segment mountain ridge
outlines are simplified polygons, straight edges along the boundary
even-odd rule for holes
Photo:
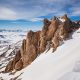
[[[69,35],[80,27],[79,22],[73,22],[66,16],[68,15],[65,15],[60,18],[60,19],[56,17],[52,18],[50,22],[48,19],[44,19],[44,25],[41,31],[38,31],[34,32],[30,30],[27,35],[26,39],[24,39],[20,50],[18,51],[12,61],[9,62],[6,67],[4,72],[7,73],[5,72],[10,72],[15,70],[16,71],[20,70],[26,67],[32,63],[37,57],[39,55],[47,49],[48,50],[51,48],[53,48],[53,52],[56,51],[57,47],[61,45],[60,44],[63,40],[67,40],[69,37]]]

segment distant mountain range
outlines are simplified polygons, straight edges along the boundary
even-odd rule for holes
[[[12,32],[22,32],[24,30],[18,30],[20,29],[15,30],[9,29],[0,29],[0,32],[5,32],[3,31]]]

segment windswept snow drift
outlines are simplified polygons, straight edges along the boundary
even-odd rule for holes
[[[53,53],[52,54],[52,49],[50,49],[46,54],[46,51],[43,53],[38,57],[36,58],[38,59],[34,59],[36,60],[32,62],[31,65],[30,65],[24,69],[15,73],[15,75],[9,75],[9,73],[5,74],[2,74],[1,72],[0,77],[1,77],[5,80],[10,80],[10,79],[15,77],[21,74],[21,76],[16,79],[19,80],[17,79],[28,80],[80,80],[80,76],[79,78],[80,72],[80,60],[79,62],[80,58],[80,32],[79,34],[80,30],[78,30],[75,32],[74,33],[72,37],[73,38],[65,41],[64,40],[64,44],[63,44],[57,48],[57,50]]]

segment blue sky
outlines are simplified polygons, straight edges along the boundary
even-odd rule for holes
[[[37,29],[42,27],[42,21],[44,18],[48,18],[49,19],[54,16],[61,16],[65,14],[69,14],[68,15],[72,20],[76,20],[80,19],[80,0],[0,0],[0,28],[14,28],[18,29],[16,28],[29,29]]]

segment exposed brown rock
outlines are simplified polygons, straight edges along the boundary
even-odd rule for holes
[[[21,70],[23,67],[23,63],[21,58],[15,65],[14,69],[17,70]]]
[[[57,29],[59,24],[57,18],[55,16],[54,19],[53,17],[51,21],[50,21],[46,19],[44,20],[46,21],[43,27],[43,29],[40,36],[40,52],[41,54],[44,50],[45,51],[47,43],[47,42],[51,40],[54,35],[54,34]],[[46,26],[46,27],[45,28],[45,26]]]
[[[55,51],[56,49],[59,45],[59,43],[62,39],[63,41],[63,26],[61,25],[59,25],[55,33],[54,32],[54,36],[52,38],[52,46]]]
[[[37,56],[38,54],[38,50],[40,37],[40,31],[35,32],[31,31],[29,31],[29,33],[27,35],[27,39],[23,41],[23,46],[22,44],[23,49],[21,48],[22,49],[21,52],[22,57],[23,67],[25,67],[31,63]]]
[[[54,34],[56,31],[59,25],[59,23],[56,17],[52,18],[50,26],[48,28],[46,35],[46,40],[49,41],[51,40],[54,35]]]
[[[40,38],[39,42],[40,40],[39,44],[40,42],[39,47],[39,53],[42,53],[44,50],[45,52],[47,40],[46,39],[46,34],[48,30],[48,26],[49,27],[51,23],[48,19],[44,19],[44,25],[41,32],[40,37]]]
[[[21,56],[20,49],[15,56],[12,61],[10,61],[6,67],[5,72],[9,72],[15,69],[15,66],[17,62],[21,59]]]
[[[33,32],[34,31],[29,31],[27,35],[27,38],[23,40],[23,42],[21,48],[16,54],[12,61],[10,61],[6,67],[5,72],[9,72],[14,70],[15,69],[16,71],[20,70],[25,67],[32,63],[40,53],[44,52],[47,48],[48,51],[52,46],[54,51],[55,51],[60,44],[60,42],[66,39],[67,37],[68,39],[70,34],[73,30],[74,31],[79,28],[80,24],[79,26],[79,22],[77,23],[71,21],[67,16],[68,15],[65,15],[60,18],[65,20],[62,22],[56,17],[53,18],[49,21],[48,19],[44,19],[44,25],[41,31]]]
[[[13,69],[13,61],[14,60],[10,61],[6,67],[4,72],[6,72],[7,73],[12,71]]]
[[[71,32],[72,32],[71,28],[72,26],[72,22],[70,20],[67,16],[68,15],[64,15],[64,16],[60,18],[64,18],[66,20],[60,24],[59,25],[55,33],[54,34],[53,38],[52,39],[52,46],[54,49],[55,51],[56,49],[60,44],[60,41],[65,40],[63,39],[69,38],[70,31]]]
[[[49,26],[51,23],[48,19],[44,19],[44,25],[41,32],[41,37],[45,36]]]
[[[79,24],[80,26],[80,20],[76,22],[78,23],[76,24]]]
[[[68,19],[67,14],[65,14],[60,18],[63,19],[67,20]]]
[[[41,54],[44,50],[45,52],[46,47],[46,43],[47,43],[45,36],[41,37],[40,38],[40,42],[39,51]]]

